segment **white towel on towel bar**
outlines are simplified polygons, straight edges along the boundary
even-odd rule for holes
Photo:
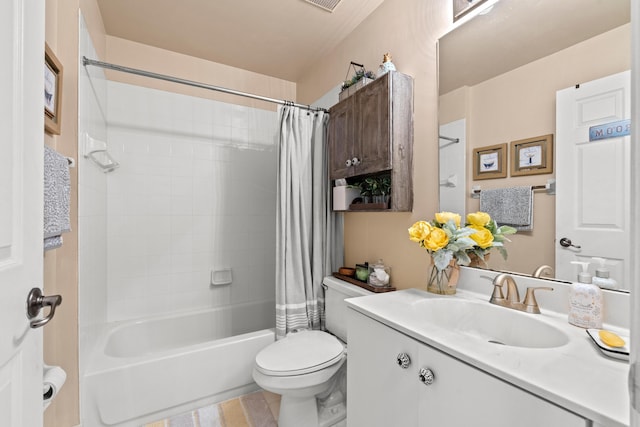
[[[487,213],[497,222],[498,226],[504,225],[508,225],[513,227],[520,231],[533,231],[533,192],[531,186],[506,188],[481,190],[480,195],[480,210]]]

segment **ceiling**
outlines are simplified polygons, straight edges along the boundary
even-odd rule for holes
[[[342,0],[333,12],[329,12],[302,0],[179,0],[98,0],[106,32],[109,35],[180,53],[295,82],[321,57],[330,52],[370,14],[381,4],[384,0]]]
[[[480,82],[561,50],[602,33],[630,22],[630,0],[499,0],[490,12],[476,17],[442,37],[439,42],[440,95],[465,85],[472,86]],[[597,52],[594,52],[594,61],[597,61]]]

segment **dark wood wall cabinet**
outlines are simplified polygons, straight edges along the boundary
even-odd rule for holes
[[[330,174],[331,179],[364,177],[387,172],[391,175],[392,185],[390,202],[387,210],[396,211],[411,211],[413,202],[412,179],[413,133],[413,77],[392,70],[378,78],[331,108],[328,133]]]

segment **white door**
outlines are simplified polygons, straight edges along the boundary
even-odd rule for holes
[[[0,71],[0,121],[2,132],[0,143],[0,379],[0,426],[23,427],[42,426],[42,329],[31,329],[26,314],[25,304],[30,288],[41,286],[42,280],[43,145],[44,16],[44,0],[1,0],[0,5],[0,58],[4,59]]]
[[[556,92],[556,163],[561,166],[557,167],[556,228],[556,278],[575,281],[579,270],[570,261],[591,261],[591,257],[606,258],[611,277],[616,280],[620,289],[630,289],[630,270],[629,266],[630,242],[629,235],[630,215],[630,136],[614,136],[625,129],[626,124],[611,124],[630,118],[630,72],[624,72]],[[589,128],[602,125],[602,129],[593,129],[595,137],[590,141]],[[561,246],[561,238],[570,239],[572,246]],[[589,271],[593,274],[596,266],[592,265]]]

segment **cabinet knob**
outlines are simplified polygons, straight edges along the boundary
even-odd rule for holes
[[[433,373],[430,369],[426,368],[421,368],[419,372],[419,376],[418,377],[420,382],[421,382],[425,385],[429,386],[430,385],[434,382],[435,377]]]
[[[351,161],[354,166],[356,166],[360,164],[361,162],[361,160],[356,157],[354,157]]]
[[[406,369],[410,366],[411,362],[409,355],[406,353],[399,353],[397,357],[397,363],[402,369]]]

